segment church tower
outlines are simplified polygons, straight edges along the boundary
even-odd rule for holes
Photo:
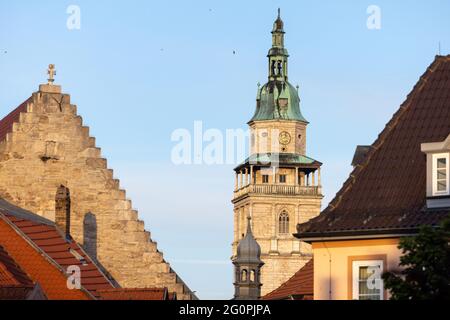
[[[234,208],[234,226],[233,261],[236,257],[238,244],[243,237],[246,229],[246,218],[250,216],[254,236],[261,248],[261,259],[264,263],[261,272],[262,295],[269,293],[286,281],[312,258],[310,246],[297,240],[293,235],[297,224],[305,222],[317,216],[320,212],[322,198],[320,169],[322,164],[306,155],[306,133],[308,122],[301,113],[298,89],[291,85],[288,80],[288,52],[284,45],[284,25],[278,10],[278,17],[275,22],[272,33],[272,46],[268,54],[268,82],[261,87],[258,83],[258,88],[255,114],[248,124],[251,130],[250,157],[235,169],[236,182],[233,200]]]
[[[261,287],[260,270],[264,263],[260,260],[261,250],[259,245],[252,234],[251,223],[251,219],[249,216],[246,236],[240,241],[237,247],[237,255],[233,262],[235,266],[235,293],[234,300],[258,300],[261,296]]]

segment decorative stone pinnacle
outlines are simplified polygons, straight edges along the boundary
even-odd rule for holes
[[[248,215],[247,218],[248,223],[247,224],[247,234],[252,234],[251,221],[252,219],[250,215]]]
[[[54,64],[50,64],[48,68],[48,70],[47,72],[49,77],[48,79],[48,83],[49,85],[53,85],[54,81],[54,76],[56,75],[56,71],[55,66]]]

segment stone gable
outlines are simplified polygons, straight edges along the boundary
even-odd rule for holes
[[[55,198],[60,187],[70,189],[70,233],[76,241],[83,245],[90,255],[123,287],[167,287],[169,291],[176,291],[178,299],[190,299],[196,297],[171,268],[144,227],[144,222],[139,220],[137,211],[133,210],[131,202],[126,196],[125,190],[120,189],[119,180],[114,178],[113,171],[107,167],[107,160],[103,158],[94,138],[90,136],[88,127],[83,126],[82,118],[78,115],[76,106],[71,104],[70,95],[61,93],[59,86],[49,85],[41,85],[39,91],[33,94],[20,114],[0,144],[0,197],[17,205],[51,220],[55,222]]]

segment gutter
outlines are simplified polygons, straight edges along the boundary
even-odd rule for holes
[[[382,230],[354,231],[333,232],[311,233],[298,233],[294,234],[295,237],[307,243],[329,241],[352,240],[378,239],[387,238],[394,238],[415,236],[419,230],[416,228],[411,228],[409,229],[390,229]]]

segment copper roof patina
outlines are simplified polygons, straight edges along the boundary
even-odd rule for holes
[[[238,170],[244,167],[251,165],[262,166],[262,167],[267,166],[267,167],[276,165],[283,166],[296,166],[306,168],[319,168],[322,164],[322,163],[307,156],[303,155],[287,153],[261,153],[257,154],[253,154],[234,170]]]
[[[284,24],[279,14],[277,20],[275,21],[272,33],[272,46],[268,53],[269,63],[269,71],[268,82],[261,87],[258,84],[257,103],[256,110],[254,115],[250,122],[258,121],[277,120],[290,120],[308,123],[300,111],[300,99],[298,93],[298,89],[291,85],[288,81],[288,52],[284,45]]]

